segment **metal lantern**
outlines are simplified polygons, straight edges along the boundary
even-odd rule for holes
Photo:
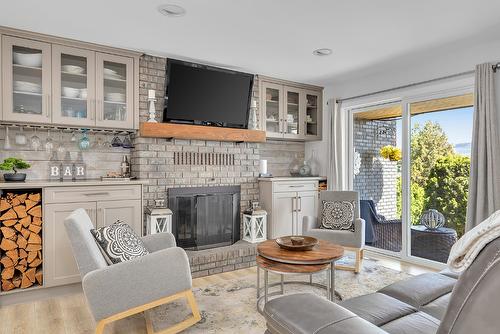
[[[263,210],[253,210],[250,212],[245,212],[243,215],[243,240],[253,243],[261,242],[267,240],[267,212]]]
[[[443,214],[438,211],[434,209],[430,209],[425,211],[424,211],[421,217],[420,218],[420,224],[424,225],[427,229],[437,229],[445,225],[445,218]]]
[[[147,234],[153,234],[167,232],[172,232],[172,212],[170,209],[166,208],[150,207],[146,207],[147,223]]]

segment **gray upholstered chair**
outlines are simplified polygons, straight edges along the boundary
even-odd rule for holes
[[[343,266],[339,265],[335,267],[344,270],[351,270],[358,274],[361,267],[363,255],[363,249],[365,242],[365,221],[360,218],[359,197],[358,193],[354,191],[321,191],[317,217],[305,216],[303,220],[303,224],[302,229],[303,235],[311,236],[319,239],[326,240],[341,245],[348,250],[354,251],[356,255],[356,261],[354,267]],[[354,232],[346,230],[337,230],[320,228],[323,206],[323,201],[347,201],[354,202]]]
[[[151,253],[133,260],[108,266],[90,231],[94,226],[84,209],[78,209],[65,219],[65,226],[82,279],[83,290],[93,316],[97,323],[96,334],[102,333],[106,324],[175,300],[181,298],[186,298],[191,309],[193,316],[167,329],[168,333],[176,333],[198,322],[201,318],[192,290],[192,281],[188,259],[184,250],[177,247],[173,235],[169,233],[155,234],[141,238],[145,245]],[[149,318],[145,313],[147,333],[153,333],[153,328]]]

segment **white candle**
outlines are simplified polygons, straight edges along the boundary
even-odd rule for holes
[[[148,99],[155,99],[155,90],[148,90]]]
[[[260,160],[260,173],[263,174],[267,174],[267,160]]]

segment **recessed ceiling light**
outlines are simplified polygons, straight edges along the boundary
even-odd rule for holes
[[[178,5],[172,4],[166,4],[159,7],[158,6],[158,11],[162,14],[169,17],[180,17],[185,15],[186,14],[186,10],[182,7]]]
[[[313,51],[313,54],[317,56],[327,56],[331,54],[332,53],[332,49],[326,48],[321,48]]]

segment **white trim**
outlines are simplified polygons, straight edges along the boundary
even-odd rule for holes
[[[453,91],[473,90],[474,86],[474,74],[463,75],[465,76],[445,80],[442,82],[435,82],[412,87],[379,94],[346,101],[342,104],[342,109],[356,109],[370,106],[375,104],[386,103],[404,99],[409,101],[420,100],[424,97],[437,94]]]
[[[439,269],[446,268],[445,264],[411,255],[411,249],[410,240],[411,236],[410,183],[410,141],[411,117],[409,107],[410,103],[466,94],[474,92],[474,74],[468,74],[461,77],[443,80],[443,82],[435,82],[365,97],[344,102],[342,106],[342,112],[346,112],[348,119],[347,123],[348,125],[347,155],[348,163],[348,181],[349,189],[353,189],[354,180],[353,169],[354,139],[353,127],[354,123],[354,114],[358,112],[370,110],[376,106],[396,104],[400,103],[403,108],[402,120],[403,126],[402,148],[403,153],[402,168],[402,189],[403,193],[402,214],[402,228],[404,232],[402,236],[402,250],[398,253],[376,248],[369,246],[365,246],[368,250],[392,257],[399,258],[404,261]]]

